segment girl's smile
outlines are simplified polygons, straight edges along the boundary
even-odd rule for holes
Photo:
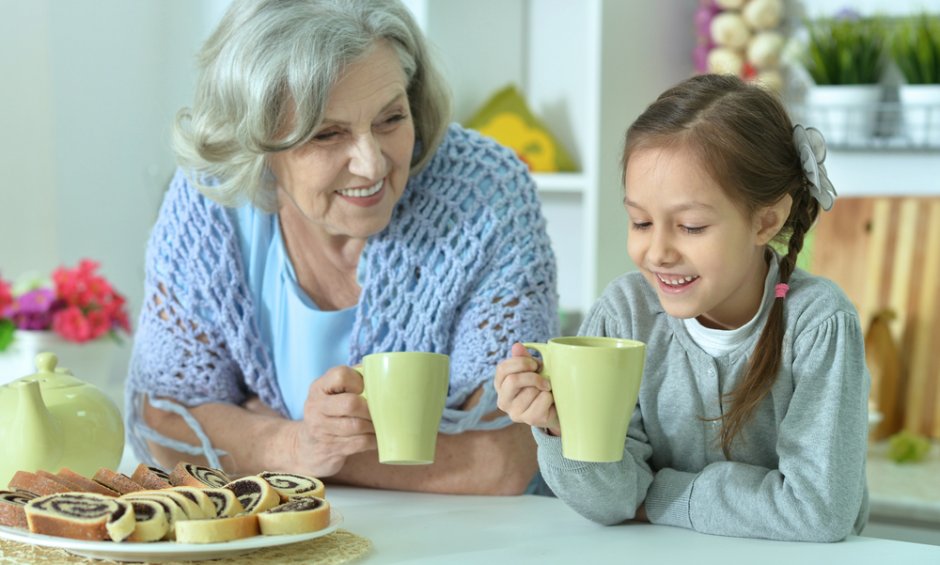
[[[663,292],[680,293],[687,290],[699,280],[699,277],[694,275],[677,275],[661,273],[655,273]]]

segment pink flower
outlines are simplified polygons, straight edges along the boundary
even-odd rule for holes
[[[28,330],[44,330],[50,327],[53,313],[57,306],[55,295],[50,289],[41,288],[24,293],[16,298],[10,312],[10,316],[17,328]]]
[[[93,338],[91,325],[82,312],[77,306],[70,306],[62,310],[53,315],[52,326],[53,330],[67,340],[80,343],[88,341]]]
[[[0,319],[7,318],[6,325],[12,323],[16,328],[26,330],[52,330],[68,341],[85,342],[119,330],[129,334],[131,330],[124,297],[114,290],[110,282],[98,274],[99,262],[83,258],[75,269],[61,267],[55,270],[52,276],[54,289],[40,288],[13,298],[9,284],[0,279]]]
[[[8,316],[7,310],[13,303],[13,299],[10,284],[1,278],[0,279],[0,318]]]

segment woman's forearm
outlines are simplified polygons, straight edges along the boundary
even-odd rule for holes
[[[376,451],[360,453],[348,458],[342,470],[327,481],[366,487],[427,492],[466,494],[512,495],[523,493],[537,470],[536,447],[528,425],[514,424],[506,428],[492,431],[472,431],[454,435],[438,434],[436,446],[435,461],[432,465],[400,466],[379,464]]]
[[[514,424],[506,428],[490,431],[471,431],[453,435],[438,434],[434,464],[429,465],[399,466],[380,464],[375,449],[349,456],[340,470],[331,476],[319,476],[331,482],[376,488],[448,493],[510,495],[523,493],[537,470],[536,445],[528,425]],[[235,476],[255,474],[269,469],[318,475],[315,471],[305,468],[290,456],[298,447],[292,444],[298,434],[291,427],[301,426],[304,422],[288,420],[256,399],[250,399],[244,407],[228,404],[206,404],[191,408],[190,412],[200,423],[215,448],[228,453],[220,459],[225,470]],[[194,445],[199,444],[195,434],[178,415],[153,408],[145,401],[144,418],[148,425],[163,435]],[[169,469],[182,460],[206,465],[206,458],[182,453],[151,442],[150,447],[156,460]],[[462,408],[469,409],[478,401],[482,391],[478,389]]]
[[[237,405],[218,403],[211,403],[189,408],[190,412],[200,424],[215,449],[224,451],[228,454],[220,459],[225,471],[234,476],[254,474],[267,470],[292,470],[282,455],[290,452],[288,427],[297,423],[281,417],[274,412],[252,411]],[[196,435],[179,415],[152,408],[148,402],[144,402],[144,419],[149,426],[161,434],[196,446],[200,445]],[[149,441],[152,454],[165,468],[171,468],[179,461],[187,461],[204,465],[208,464],[204,456],[195,456],[177,451]]]

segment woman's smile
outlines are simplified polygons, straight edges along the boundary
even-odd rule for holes
[[[385,194],[386,179],[382,178],[372,186],[366,187],[359,187],[340,190],[336,192],[342,199],[356,206],[369,207],[379,203]]]

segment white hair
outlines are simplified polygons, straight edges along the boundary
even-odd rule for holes
[[[450,119],[451,97],[430,55],[424,37],[408,10],[397,0],[235,0],[198,55],[199,75],[193,108],[184,108],[177,114],[173,143],[179,164],[188,171],[195,186],[208,197],[225,206],[238,206],[248,201],[265,210],[273,211],[276,200],[265,160],[267,154],[290,149],[308,141],[320,123],[332,88],[347,65],[369,52],[378,43],[385,42],[395,49],[408,81],[407,90],[416,132],[416,150],[411,169],[417,172],[427,163],[442,139]]]

